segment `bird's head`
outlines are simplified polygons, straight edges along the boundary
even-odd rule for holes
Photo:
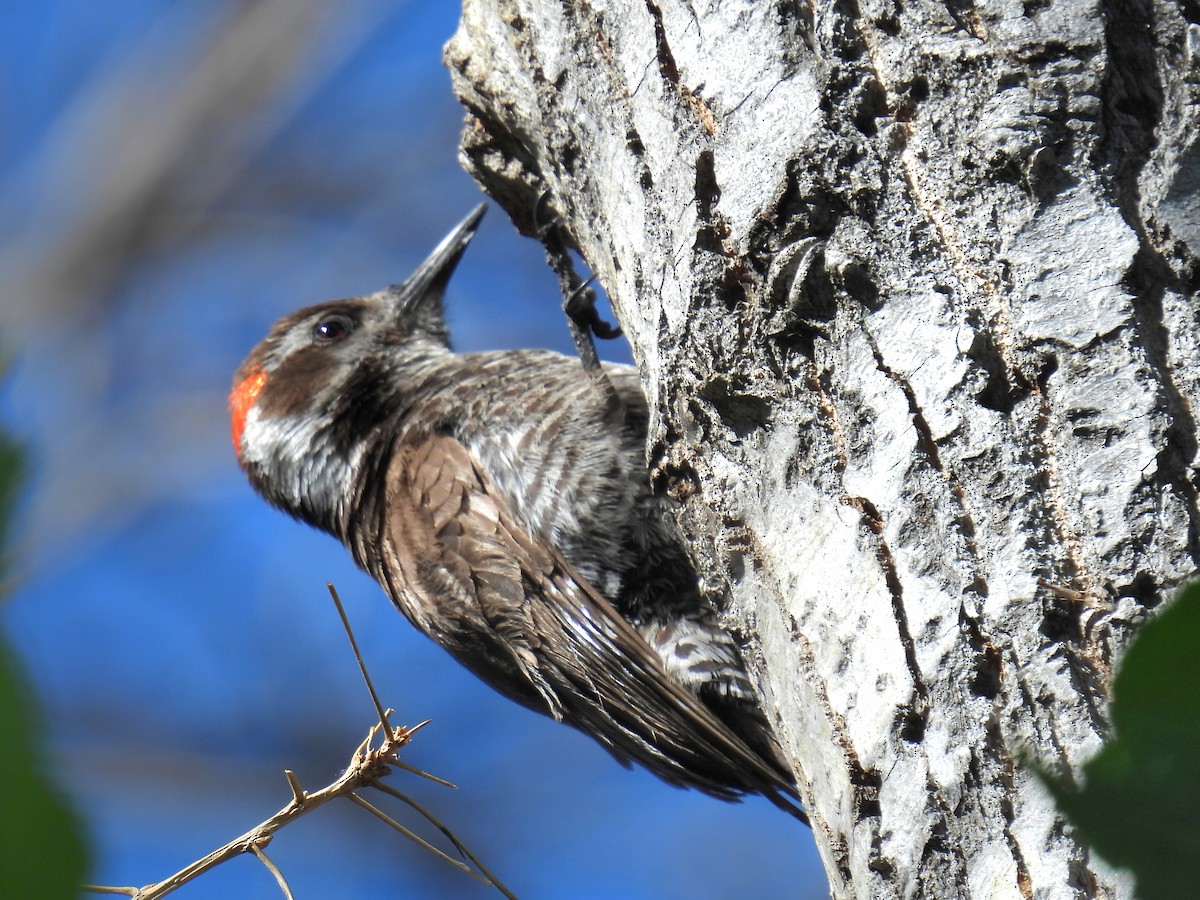
[[[229,401],[234,449],[253,486],[271,502],[318,527],[336,531],[358,462],[376,427],[396,411],[404,373],[450,352],[442,305],[444,289],[487,207],[482,204],[448,234],[406,281],[369,296],[314,305],[284,316],[249,354],[236,373]]]

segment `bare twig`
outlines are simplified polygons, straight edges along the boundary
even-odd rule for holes
[[[376,789],[397,798],[411,807],[439,830],[455,847],[463,856],[472,862],[479,871],[502,893],[511,900],[517,899],[457,837],[452,831],[439,820],[426,808],[408,796],[380,782],[371,785]]]
[[[85,892],[101,894],[118,894],[128,896],[137,896],[141,889],[130,887],[102,886],[98,885],[82,884],[79,888]]]
[[[254,845],[251,849],[254,854],[272,874],[275,878],[287,900],[294,900],[294,896],[285,878],[282,873],[266,854],[261,845]]]
[[[1078,605],[1087,607],[1096,606],[1094,598],[1090,597],[1088,593],[1079,591],[1064,585],[1048,581],[1040,576],[1037,580],[1038,585],[1049,590],[1058,596]]]
[[[271,817],[240,836],[160,882],[137,889],[121,889],[103,888],[104,892],[126,893],[138,900],[152,900],[165,896],[219,865],[244,853],[251,853],[264,844],[282,827],[338,797],[344,796],[387,775],[391,763],[398,751],[410,741],[412,732],[402,726],[393,730],[393,739],[383,738],[377,748],[371,746],[383,730],[377,723],[371,727],[366,741],[357,748],[348,768],[332,783],[317,791],[296,793],[295,775],[288,779],[294,795],[288,804]]]
[[[381,783],[394,766],[452,788],[451,783],[402,762],[398,753],[429,720],[411,727],[391,725],[392,709],[383,707],[373,686],[336,590],[330,583],[329,588],[348,634],[362,673],[379,715],[379,721],[370,728],[366,738],[355,750],[346,770],[330,784],[316,791],[306,792],[291,769],[284,772],[292,795],[290,802],[269,819],[162,881],[141,887],[83,885],[82,890],[92,893],[125,895],[140,900],[156,900],[169,894],[208,871],[237,856],[248,853],[257,857],[275,877],[285,897],[292,900],[293,895],[282,873],[263,851],[276,832],[291,822],[339,797],[347,797],[426,849],[482,883],[495,888],[508,898],[515,896],[496,879],[450,830],[422,806],[400,792]],[[441,832],[472,865],[453,858],[355,793],[365,787],[374,788],[407,804]]]
[[[451,788],[458,788],[455,784],[397,759],[395,763],[396,766],[410,773],[427,779],[443,786]],[[416,731],[415,727],[412,731]],[[427,723],[420,723],[423,725]]]
[[[358,645],[343,605],[335,587],[332,583],[327,582],[326,586],[335,605],[351,645],[352,649],[369,692],[380,718],[381,723],[386,734],[390,737],[388,717],[373,685],[364,661],[359,650]]]
[[[293,792],[294,801],[301,804],[305,801],[305,793],[297,778],[292,770],[285,770],[284,774]]]
[[[391,827],[416,843],[420,846],[466,874],[483,882],[488,883],[485,878],[472,870],[469,866],[462,862],[453,858],[412,831],[357,794],[351,792],[349,799],[372,814]]]

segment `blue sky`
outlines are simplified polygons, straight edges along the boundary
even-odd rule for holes
[[[621,768],[592,741],[498,697],[410,627],[336,542],[270,509],[254,496],[231,457],[225,397],[234,368],[276,317],[303,304],[371,291],[400,279],[482,195],[455,161],[461,118],[439,55],[458,18],[453,3],[342,2],[308,47],[296,78],[265,101],[231,91],[247,113],[189,136],[175,153],[188,161],[134,231],[113,231],[106,253],[72,256],[82,227],[151,153],[232,4],[127,0],[119,5],[60,0],[5,5],[0,16],[0,336],[10,371],[0,389],[0,421],[27,446],[32,473],[16,533],[14,585],[0,622],[40,694],[58,775],[86,820],[102,883],[141,884],[160,879],[263,819],[287,802],[286,767],[312,788],[332,780],[374,717],[323,584],[338,585],[381,694],[403,723],[432,718],[405,758],[460,785],[456,792],[398,774],[392,783],[434,810],[521,897],[827,897],[809,832],[762,800],[729,805]],[[279,835],[270,850],[299,897],[497,897],[347,805],[317,813]],[[493,206],[449,290],[449,323],[459,350],[542,345],[571,352],[556,287],[535,244],[516,235],[503,212]],[[179,892],[181,897],[278,897],[278,889],[258,863],[239,859]]]

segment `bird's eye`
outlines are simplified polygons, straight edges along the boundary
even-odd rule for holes
[[[350,317],[342,314],[331,314],[319,320],[312,329],[312,336],[315,343],[324,344],[331,344],[344,338],[355,328],[355,322]]]

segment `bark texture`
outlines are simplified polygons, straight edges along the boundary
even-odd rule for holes
[[[1136,623],[1197,568],[1196,404],[1200,397],[1200,9],[1193,0],[796,3],[785,0],[466,0],[459,30],[445,50],[456,90],[469,111],[461,153],[470,172],[527,233],[555,216],[608,293],[631,343],[655,414],[649,452],[656,487],[675,496],[707,588],[724,598],[799,777],[835,897],[1129,897],[1129,885],[1088,853],[1020,762],[1031,756],[1070,776],[1105,738],[1108,673]]]

